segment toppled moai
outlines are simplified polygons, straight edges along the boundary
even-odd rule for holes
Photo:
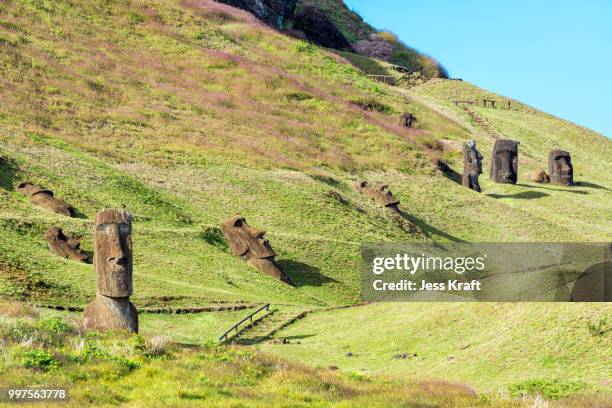
[[[48,244],[51,251],[58,255],[58,256],[80,262],[88,262],[89,256],[80,249],[80,240],[73,238],[67,238],[60,227],[54,226],[46,231],[44,237]]]
[[[513,140],[505,139],[497,139],[494,144],[492,156],[490,177],[495,183],[513,184],[517,184],[518,174],[518,142]]]
[[[400,126],[408,128],[412,128],[414,122],[416,122],[416,119],[413,114],[405,112],[401,114],[399,124]]]
[[[481,188],[478,179],[480,174],[482,174],[482,161],[483,157],[477,149],[474,140],[469,140],[464,143],[463,148],[464,168],[462,178],[462,185],[478,192],[481,192]]]
[[[573,176],[573,168],[569,152],[561,150],[553,150],[549,152],[548,161],[548,170],[551,183],[559,185],[570,186],[574,185]]]
[[[34,204],[52,211],[56,213],[70,217],[75,215],[74,209],[68,204],[65,201],[55,198],[53,192],[40,186],[27,183],[22,183],[18,185],[17,190],[28,197],[30,202]]]
[[[106,209],[96,214],[94,236],[94,265],[96,273],[96,299],[87,306],[84,312],[84,328],[90,330],[127,330],[133,332],[138,332],[138,314],[136,309],[129,299],[133,292],[132,283],[132,261],[131,216],[129,212],[121,209]]]
[[[548,174],[543,170],[540,169],[531,173],[530,173],[529,177],[530,181],[537,183],[545,184],[550,182],[550,178]]]
[[[238,214],[225,221],[220,226],[221,230],[225,238],[229,242],[229,247],[232,253],[254,267],[267,274],[288,284],[293,286],[293,283],[289,276],[284,273],[274,259],[276,255],[272,249],[269,242],[265,237],[265,231],[261,231],[249,225],[244,217]]]
[[[388,185],[384,184],[380,184],[370,185],[367,181],[364,180],[356,182],[355,187],[357,191],[370,198],[379,205],[398,211],[398,207],[400,200],[394,197],[392,193],[389,189]]]

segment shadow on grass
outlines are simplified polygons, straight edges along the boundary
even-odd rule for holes
[[[513,194],[485,194],[488,196],[497,199],[504,198],[525,199],[529,200],[530,199],[536,199],[550,196],[550,194],[545,193],[541,192],[531,191],[522,192]]]
[[[278,337],[285,340],[300,340],[316,336],[316,334],[306,334],[302,335],[284,336]]]
[[[448,166],[444,166],[444,167],[440,169],[443,175],[450,180],[456,183],[461,185],[462,183],[462,174],[459,173],[454,170]]]
[[[602,189],[608,191],[610,191],[611,190],[604,186],[603,186],[593,183],[582,181],[581,181],[574,183],[578,186],[596,189]]]
[[[82,212],[73,206],[71,204],[71,206],[73,210],[73,218],[83,219],[87,219],[87,216]]]
[[[4,190],[13,191],[14,189],[13,180],[17,171],[17,167],[13,161],[9,159],[4,158],[0,156],[0,187],[6,189]]]
[[[543,189],[552,191],[567,192],[577,194],[587,195],[589,193],[588,192],[580,190],[561,189],[542,186],[537,186],[522,184],[519,184],[521,183],[515,185],[526,188],[530,188]]]
[[[427,238],[433,238],[433,236],[441,237],[453,242],[465,242],[465,241],[438,229],[426,223],[426,222],[415,216],[407,213],[401,210],[397,210],[398,215],[405,219],[420,230]]]
[[[296,287],[309,286],[322,286],[328,283],[339,282],[322,274],[321,275],[319,268],[317,268],[301,262],[290,260],[280,260],[276,262],[280,267],[291,279]]]

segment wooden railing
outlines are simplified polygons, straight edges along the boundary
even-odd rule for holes
[[[253,318],[256,314],[265,310],[269,310],[270,304],[265,304],[265,305],[255,311],[237,323],[233,326],[220,337],[219,340],[221,342],[228,339],[228,335],[235,329],[237,333],[240,325],[248,320],[250,320],[251,325],[253,322]]]

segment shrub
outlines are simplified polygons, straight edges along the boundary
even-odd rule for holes
[[[587,322],[587,327],[591,336],[596,336],[601,337],[605,335],[610,329],[607,326],[607,319],[608,318],[604,317],[599,320],[600,321],[594,322],[591,321]]]
[[[352,101],[352,103],[360,107],[365,110],[370,111],[375,111],[381,113],[392,113],[393,109],[389,106],[378,101],[372,98],[360,98]]]
[[[522,397],[530,395],[541,395],[549,399],[557,399],[569,396],[586,388],[586,384],[582,382],[563,382],[559,380],[539,379],[533,379],[510,385],[509,390],[510,394],[515,397]]]
[[[25,353],[22,363],[25,368],[36,368],[41,369],[46,371],[59,368],[60,362],[54,357],[52,353],[46,350],[40,349],[32,350]]]
[[[144,351],[145,355],[153,357],[156,356],[160,356],[165,354],[169,345],[172,340],[167,336],[161,335],[159,336],[155,336],[151,338],[147,339],[146,338]]]

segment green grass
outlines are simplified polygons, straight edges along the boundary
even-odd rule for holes
[[[384,303],[313,313],[278,333],[274,337],[290,339],[291,343],[282,345],[264,344],[259,347],[265,352],[322,367],[334,365],[348,371],[356,371],[367,375],[380,374],[417,380],[437,378],[466,382],[483,391],[518,391],[530,387],[524,383],[534,379],[569,386],[568,394],[611,391],[602,382],[611,375],[608,362],[596,356],[608,354],[612,344],[610,334],[594,335],[589,329],[589,324],[611,313],[612,309],[604,304],[566,304],[553,306],[542,303],[510,304],[476,303],[472,304],[442,303]],[[395,355],[407,353],[407,359],[394,359]]]
[[[482,195],[464,188],[437,171],[431,162],[440,156],[460,173],[462,166],[458,151],[437,151],[437,140],[445,139],[457,145],[472,137],[485,157],[486,170],[493,140],[475,129],[466,113],[452,104],[452,99],[505,99],[460,81],[437,80],[405,91],[371,81],[341,56],[284,36],[230,10],[221,15],[213,4],[164,0],[144,2],[31,1],[0,3],[0,87],[0,155],[7,160],[0,167],[0,297],[48,304],[85,305],[95,296],[94,267],[57,258],[48,249],[42,235],[49,226],[58,225],[70,236],[81,236],[84,250],[92,253],[92,218],[102,207],[126,207],[134,216],[134,302],[140,306],[204,306],[219,302],[271,303],[280,308],[306,309],[355,304],[359,299],[360,246],[362,242],[535,241],[610,241],[612,223],[609,139],[513,101],[511,110],[474,107],[501,132],[520,141],[519,186],[496,185],[481,176]],[[439,351],[415,338],[413,343],[432,353],[409,373],[455,379],[483,389],[530,389],[574,390],[574,383],[556,383],[561,377],[596,390],[596,378],[585,369],[603,367],[609,333],[599,340],[585,336],[586,318],[607,312],[605,305],[428,305],[379,305],[314,314],[286,330],[311,336],[299,346],[265,346],[270,352],[319,365],[341,357],[338,339],[325,332],[340,323],[358,338],[377,332],[381,358],[353,359],[355,366],[337,365],[350,371],[405,375],[400,362],[386,359],[401,333],[376,323],[408,318],[442,345]],[[240,211],[252,225],[265,229],[282,267],[298,285],[293,289],[251,268],[230,254],[218,228],[220,222]],[[177,342],[201,345],[217,337],[249,311],[179,315],[141,315],[141,331],[147,335],[168,334]],[[514,367],[485,354],[475,354],[453,374],[446,374],[444,360],[456,344],[457,333],[447,341],[426,325],[441,325],[439,317],[451,311],[465,317],[440,331],[457,331],[463,321],[472,325],[471,339],[509,332],[517,337],[499,336],[498,355],[516,358]],[[149,401],[142,385],[147,375],[159,376],[166,399],[179,398],[173,389],[181,376],[193,377],[189,367],[197,355],[180,352],[175,362],[145,361],[146,370],[131,371],[135,381],[103,403],[121,402],[123,397]],[[526,182],[527,171],[545,166],[548,150],[558,147],[571,151],[579,186],[568,188]],[[77,208],[79,218],[64,218],[32,205],[14,189],[20,181],[40,183]],[[379,208],[354,190],[354,181],[386,182],[400,201],[406,220]],[[531,329],[551,334],[549,345],[565,358],[558,362],[516,357],[517,349],[536,348],[541,340]],[[114,385],[103,373],[76,387],[84,401]],[[417,118],[416,130],[399,129],[396,125],[400,112],[412,112]],[[299,382],[278,394],[266,389],[270,398],[303,398]],[[479,308],[499,310],[501,319],[478,322]],[[353,102],[368,101],[385,109],[366,113]],[[339,402],[340,397],[314,391],[313,401]],[[361,312],[376,309],[376,316],[355,326]],[[176,370],[168,377],[158,374],[174,364]],[[347,381],[358,390],[360,373]],[[586,353],[588,340],[598,353]],[[317,381],[310,370],[304,381]],[[273,374],[266,387],[280,380]],[[18,368],[25,379],[30,371]]]

